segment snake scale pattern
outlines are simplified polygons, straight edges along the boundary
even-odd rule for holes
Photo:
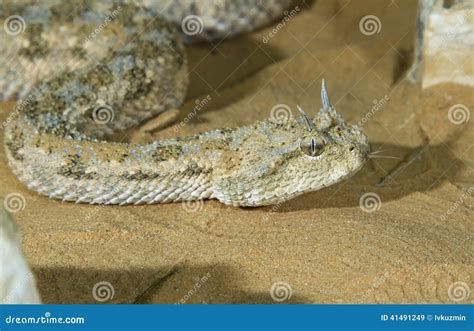
[[[300,116],[282,122],[269,119],[237,128],[223,128],[195,135],[140,144],[120,143],[106,140],[114,131],[130,128],[169,109],[179,107],[184,99],[188,82],[185,49],[179,29],[184,19],[190,15],[201,17],[204,24],[202,33],[195,37],[186,35],[185,42],[225,38],[263,26],[282,14],[289,4],[289,0],[155,1],[76,1],[3,1],[0,6],[0,21],[18,14],[28,26],[22,34],[2,34],[2,58],[0,65],[0,98],[5,99],[16,97],[20,101],[4,125],[6,154],[13,173],[30,189],[54,199],[95,204],[145,204],[208,199],[217,199],[223,203],[236,206],[259,206],[279,203],[304,193],[321,189],[355,174],[367,158],[368,150],[367,137],[356,127],[346,123],[330,103],[323,81],[321,109],[312,117],[298,107]]]

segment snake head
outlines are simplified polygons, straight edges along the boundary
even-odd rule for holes
[[[359,169],[368,156],[369,148],[367,136],[355,125],[346,124],[342,117],[330,103],[324,81],[323,79],[321,93],[322,107],[313,120],[301,107],[296,106],[301,116],[298,123],[307,130],[303,130],[300,147],[302,153],[309,157],[308,162],[316,162],[322,164],[326,161],[337,160],[340,165],[344,165],[347,172],[351,174]]]
[[[355,125],[346,124],[342,117],[330,103],[324,81],[323,79],[321,93],[322,107],[313,120],[302,108],[297,107],[301,116],[298,122],[303,129],[300,141],[300,157],[298,162],[302,171],[301,176],[308,180],[300,182],[298,190],[302,192],[314,191],[333,184],[353,175],[361,168],[368,157],[369,149],[367,136]]]
[[[314,119],[299,107],[300,119],[291,118],[286,123],[275,123],[271,121],[265,121],[253,126],[239,128],[231,134],[230,146],[235,146],[235,158],[239,164],[221,173],[216,182],[215,197],[227,204],[242,206],[255,206],[275,204],[285,201],[304,193],[318,190],[333,184],[353,175],[361,168],[368,156],[369,147],[367,138],[357,126],[347,124],[330,103],[323,80],[321,95],[322,99],[322,107]]]

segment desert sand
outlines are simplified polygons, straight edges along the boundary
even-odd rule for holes
[[[321,79],[325,77],[331,102],[349,123],[362,123],[373,151],[380,150],[399,159],[372,159],[353,177],[331,187],[299,197],[277,206],[257,208],[235,208],[213,201],[141,206],[95,206],[54,201],[30,191],[15,178],[8,167],[3,149],[0,153],[0,198],[16,192],[25,198],[24,208],[13,214],[22,233],[24,253],[35,275],[43,303],[276,303],[271,294],[272,285],[284,282],[291,295],[286,295],[284,303],[473,303],[474,267],[473,235],[474,229],[474,117],[457,124],[447,117],[451,107],[462,104],[473,117],[474,103],[472,89],[454,84],[438,85],[422,90],[403,79],[411,63],[415,36],[416,1],[359,1],[341,0],[337,1],[298,2],[300,11],[264,42],[279,21],[264,29],[213,45],[199,44],[188,48],[190,79],[187,101],[180,110],[179,128],[172,126],[153,134],[131,129],[115,139],[137,142],[191,134],[215,128],[239,126],[267,118],[275,105],[284,104],[295,110],[297,104],[313,115],[321,105],[319,96]],[[365,15],[375,15],[380,21],[380,32],[363,34],[358,25]],[[103,300],[93,293],[94,285],[108,283],[111,291]],[[374,206],[360,207],[360,199],[367,193],[380,198]],[[1,121],[5,120],[14,105],[13,101],[1,105]],[[196,104],[206,98],[211,100],[194,116],[190,116]],[[459,299],[454,290],[460,285],[466,294]]]

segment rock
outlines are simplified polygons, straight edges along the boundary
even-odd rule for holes
[[[40,298],[35,283],[35,278],[26,261],[21,249],[21,239],[18,230],[14,221],[7,211],[2,206],[0,209],[0,303],[5,304],[30,304],[41,303]]]
[[[417,25],[417,34],[415,56],[415,60],[410,76],[411,80],[421,83],[423,88],[442,83],[453,83],[470,86],[474,86],[474,67],[471,62],[474,49],[474,26],[473,22],[474,4],[473,0],[421,0],[419,6]]]

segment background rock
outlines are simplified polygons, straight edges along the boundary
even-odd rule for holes
[[[473,63],[474,47],[474,2],[470,0],[421,0],[419,3],[416,48],[415,52],[416,56],[411,75],[412,79],[422,83],[423,88],[442,83],[454,83],[469,86],[474,86],[474,67]]]
[[[21,239],[14,221],[11,216],[5,209],[3,205],[9,209],[16,212],[19,207],[21,210],[22,200],[20,196],[9,195],[3,204],[0,208],[0,304],[31,304],[40,303],[39,295],[35,285],[35,280],[34,276],[26,262],[21,249]]]

